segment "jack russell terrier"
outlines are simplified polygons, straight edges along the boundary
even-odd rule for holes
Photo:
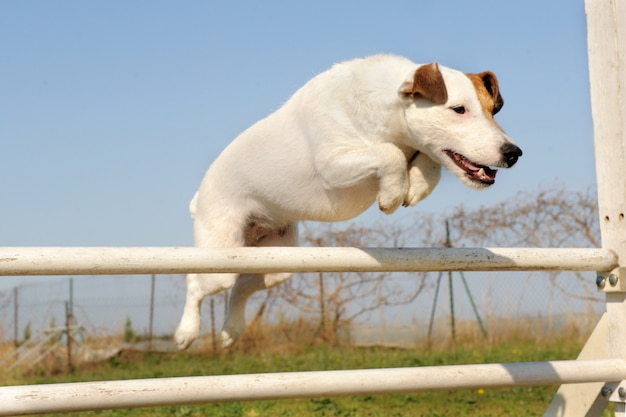
[[[482,189],[494,184],[498,167],[510,168],[523,153],[495,121],[493,116],[504,106],[496,77],[492,72],[468,74],[433,63],[421,65],[399,56],[379,55],[340,63],[313,78],[301,88],[278,110],[251,126],[230,143],[210,167],[190,204],[196,246],[223,248],[250,246],[294,246],[298,244],[298,222],[303,220],[332,222],[350,219],[362,213],[376,201],[381,211],[390,215],[400,206],[412,206],[429,195],[439,181],[442,166],[458,177],[461,182],[474,189]],[[292,273],[244,274],[188,274],[186,302],[182,318],[175,335],[177,346],[184,350],[198,337],[200,326],[200,306],[204,297],[232,287],[225,323],[221,335],[223,347],[230,347],[245,330],[245,303],[254,292],[274,286],[290,278]]]

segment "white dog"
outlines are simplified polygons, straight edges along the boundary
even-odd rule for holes
[[[210,167],[190,205],[196,245],[202,247],[297,246],[297,224],[302,220],[330,222],[350,219],[365,211],[375,200],[383,212],[392,213],[401,205],[412,206],[429,195],[439,180],[442,165],[470,187],[478,189],[494,184],[497,170],[491,167],[512,167],[523,153],[492,118],[504,105],[494,73],[466,74],[437,64],[419,65],[401,57],[381,55],[340,63],[315,77],[301,88],[280,108],[242,133],[221,154]],[[201,301],[206,296],[233,287],[224,328],[221,334],[223,346],[228,347],[236,341],[245,328],[245,306],[250,294],[274,286],[290,278],[290,272],[259,275],[225,274],[188,274],[187,279],[187,297],[183,315],[174,337],[180,349],[188,347],[199,334]]]

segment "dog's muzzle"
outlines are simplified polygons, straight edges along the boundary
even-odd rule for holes
[[[511,143],[506,143],[501,147],[501,151],[507,168],[511,167],[517,162],[519,157],[523,154],[522,150],[517,146]]]

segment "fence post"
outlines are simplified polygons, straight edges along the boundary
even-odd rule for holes
[[[215,356],[217,353],[217,339],[216,337],[215,318],[214,297],[210,297],[210,315],[211,331],[211,335],[212,351]]]
[[[618,0],[585,0],[585,6],[587,15],[589,68],[592,112],[594,127],[594,141],[600,224],[603,248],[614,251],[623,265],[626,258],[626,153],[626,3]],[[587,359],[594,357],[626,358],[626,273],[624,268],[616,268],[612,273],[612,280],[606,276],[598,277],[598,285],[606,294],[606,313],[585,347],[583,357]],[[583,384],[576,386],[562,387],[557,393],[545,416],[600,416],[609,401],[599,394],[603,384]]]
[[[70,303],[65,301],[66,328],[67,346],[67,353],[68,373],[71,374],[74,370],[72,356],[73,342],[72,338],[73,318],[71,310]]]
[[[151,277],[150,303],[149,319],[148,340],[148,350],[152,352],[153,329],[154,310],[155,286],[155,274],[152,274]]]
[[[14,289],[13,293],[14,299],[14,321],[13,319],[14,327],[14,345],[16,349],[19,347],[19,304],[18,306],[19,291],[17,285]]]

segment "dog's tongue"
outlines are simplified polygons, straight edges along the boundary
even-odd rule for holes
[[[487,166],[478,165],[474,163],[462,155],[454,152],[449,151],[447,152],[460,167],[463,168],[470,177],[479,181],[487,183],[492,183],[495,181],[497,170],[491,168]]]

